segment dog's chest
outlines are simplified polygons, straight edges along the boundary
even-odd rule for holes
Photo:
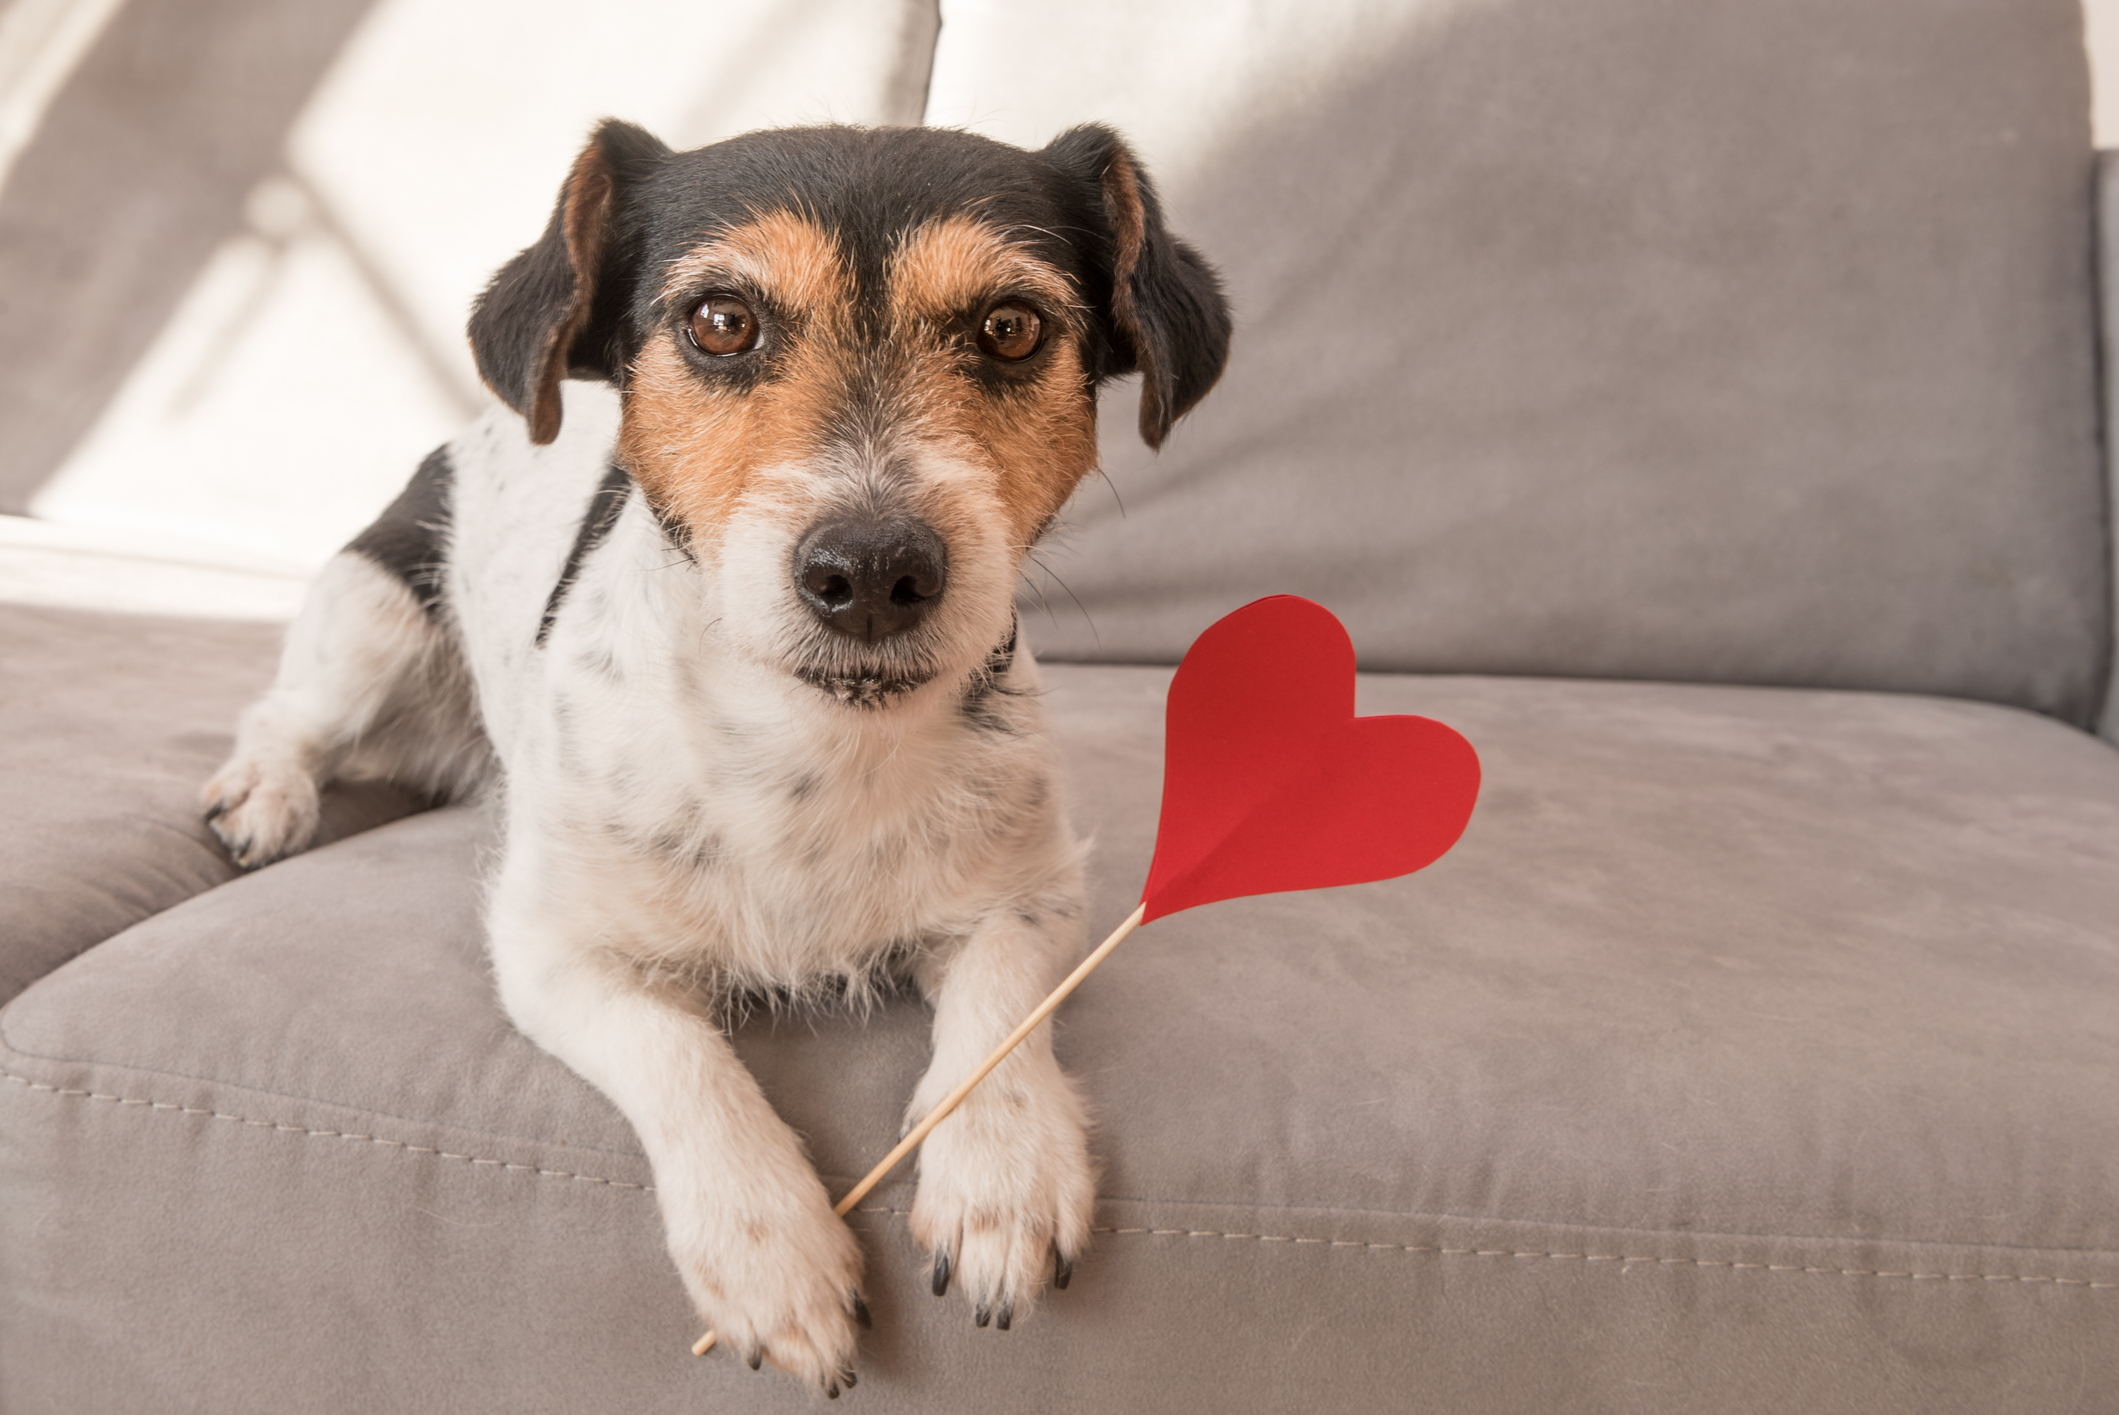
[[[722,970],[758,985],[800,987],[828,975],[860,975],[880,956],[965,930],[1005,896],[1014,867],[1038,851],[1050,821],[1042,773],[1008,742],[947,719],[893,733],[806,730],[801,713],[741,712],[700,680],[710,664],[689,663],[627,673],[618,683],[583,676],[555,694],[547,714],[550,747],[522,765],[540,774],[540,828],[566,838],[568,859],[584,862],[625,945],[659,958]]]

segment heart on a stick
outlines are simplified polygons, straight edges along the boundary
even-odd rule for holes
[[[1421,869],[1452,848],[1467,826],[1481,784],[1478,757],[1467,740],[1444,724],[1420,716],[1354,716],[1355,652],[1345,629],[1328,610],[1299,596],[1281,595],[1258,600],[1226,616],[1202,634],[1184,658],[1168,692],[1163,797],[1155,852],[1144,894],[1144,922],[1219,899],[1382,880]]]
[[[1346,631],[1328,610],[1303,598],[1282,595],[1259,600],[1221,619],[1197,640],[1177,670],[1167,699],[1164,794],[1157,843],[1141,904],[1009,1036],[840,1200],[834,1211],[843,1217],[902,1160],[1141,923],[1218,899],[1380,880],[1419,870],[1452,848],[1467,826],[1481,782],[1478,758],[1467,740],[1443,724],[1417,716],[1354,717],[1355,654]],[[710,1331],[691,1348],[700,1356],[716,1344]]]

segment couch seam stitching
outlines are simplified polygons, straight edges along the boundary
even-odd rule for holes
[[[464,1154],[365,1133],[312,1128],[250,1118],[210,1109],[115,1095],[78,1088],[65,1088],[33,1080],[2,1070],[0,1077],[30,1090],[149,1110],[206,1117],[273,1132],[369,1143],[373,1145],[464,1162],[476,1167],[485,1167],[650,1193],[653,1186],[599,1176],[522,1164]]]
[[[2106,1290],[2119,1289],[2119,1283],[2038,1275],[1965,1273],[1926,1273],[1890,1270],[1869,1270],[1680,1257],[1495,1249],[1458,1248],[1430,1245],[1381,1243],[1282,1235],[1179,1229],[1093,1227],[1093,1234],[1168,1236],[1221,1239],[1423,1254],[1521,1259],[1578,1260],[1588,1263],[1611,1262],[1843,1276],[1860,1276],[1888,1279],[2038,1283]]]
[[[1102,1235],[1206,1238],[1381,1252],[1527,1260],[1574,1260],[1590,1263],[1642,1264],[1921,1281],[2032,1283],[2119,1291],[2119,1283],[2028,1274],[1929,1273],[1643,1255],[1466,1248],[1178,1228],[1095,1226],[1089,1232]],[[201,1116],[273,1132],[354,1141],[486,1167],[650,1193],[650,1185],[469,1155],[363,1133],[320,1129],[254,1119],[216,1110],[56,1086],[0,1070],[0,1078],[28,1090],[162,1112]],[[909,1217],[912,1211],[888,1206],[856,1207],[854,1213]]]
[[[1091,1235],[1211,1238],[1401,1253],[1522,1259],[1574,1259],[1586,1262],[1613,1262],[1843,1276],[1860,1276],[1895,1279],[2040,1283],[2103,1290],[2119,1290],[2119,1283],[2041,1275],[1930,1273],[1888,1270],[1868,1270],[1693,1258],[1444,1247],[1431,1245],[1383,1243],[1242,1232],[1169,1228],[1092,1226]],[[888,1207],[861,1207],[852,1212],[909,1217],[912,1211]]]

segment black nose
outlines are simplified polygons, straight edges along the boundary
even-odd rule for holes
[[[798,544],[794,558],[794,582],[798,594],[821,622],[835,630],[871,644],[915,627],[942,594],[946,583],[946,551],[938,535],[922,523],[906,520],[880,522],[848,519],[825,522],[811,529]]]

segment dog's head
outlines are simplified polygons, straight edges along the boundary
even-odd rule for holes
[[[678,154],[635,125],[607,121],[576,160],[543,237],[502,269],[474,308],[469,330],[480,373],[544,444],[559,432],[562,377],[604,379],[623,391],[618,455],[671,533],[713,581],[723,628],[742,650],[856,705],[879,705],[929,681],[973,673],[1007,634],[1021,561],[1096,460],[1095,391],[1107,377],[1142,373],[1141,434],[1152,447],[1213,385],[1225,362],[1230,319],[1215,276],[1198,254],[1166,231],[1154,189],[1124,142],[1104,127],[1077,127],[1035,153],[952,130],[828,127],[756,133]]]

